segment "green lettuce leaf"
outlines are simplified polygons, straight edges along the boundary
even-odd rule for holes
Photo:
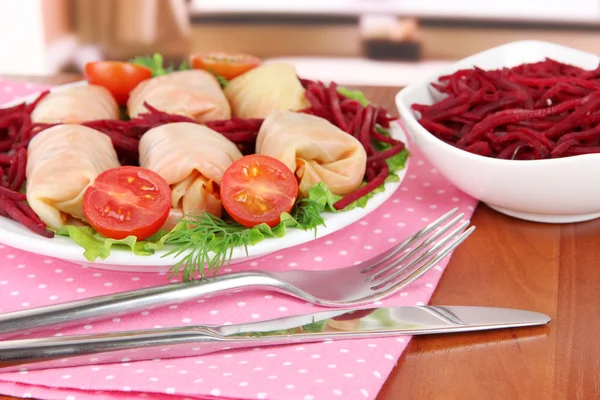
[[[134,64],[146,67],[152,70],[152,76],[158,76],[167,74],[175,71],[179,71],[191,69],[191,67],[184,61],[176,68],[172,62],[167,66],[163,65],[165,64],[164,57],[160,53],[156,53],[151,56],[136,57],[129,61]],[[220,84],[221,88],[225,88],[229,82],[227,79],[220,75],[210,71],[215,77]]]
[[[344,208],[342,211],[347,211],[357,207],[364,208],[370,199],[377,194],[385,191],[385,184],[389,182],[398,182],[399,180],[397,173],[405,168],[408,159],[410,155],[410,153],[406,147],[402,151],[386,160],[390,173],[383,184],[368,194],[358,199]],[[377,141],[373,141],[373,145],[377,151],[383,151],[392,146],[389,144]],[[381,126],[377,126],[377,130],[380,134],[390,137],[390,132]]]
[[[405,168],[410,153],[406,147],[400,152],[392,157],[391,157],[386,160],[390,171],[390,176]],[[377,151],[381,152],[391,147],[389,144],[381,142],[373,141],[373,145]],[[381,134],[390,137],[390,131],[380,126],[376,126],[376,130]]]
[[[227,85],[229,82],[226,78],[218,74],[214,73],[213,74],[219,83],[222,89],[224,89]]]
[[[362,92],[363,91],[357,90],[351,90],[344,87],[338,87],[338,92],[344,96],[348,98],[353,99],[359,102],[361,105],[366,106],[371,103]]]
[[[129,61],[134,64],[146,67],[152,70],[152,76],[157,76],[164,75],[177,70],[185,70],[190,69],[185,61],[183,62],[176,68],[172,62],[167,66],[165,66],[164,58],[160,53],[156,53],[151,56],[136,57]]]
[[[71,237],[70,238],[84,249],[84,256],[88,261],[93,262],[98,258],[105,259],[109,256],[113,247],[128,249],[132,251],[135,255],[146,256],[154,254],[156,250],[162,248],[168,237],[168,233],[163,231],[158,233],[143,241],[138,241],[136,236],[129,236],[125,239],[117,240],[104,237],[89,226],[79,226],[67,225],[54,232],[58,235]]]

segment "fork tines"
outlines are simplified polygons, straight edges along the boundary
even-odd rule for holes
[[[459,209],[455,208],[450,211],[404,240],[399,244],[365,263],[369,266],[360,271],[366,275],[365,282],[373,282],[372,291],[395,291],[413,282],[432,268],[436,263],[447,255],[468,237],[475,230],[474,225],[465,230],[471,221],[463,221],[464,212],[455,216]]]

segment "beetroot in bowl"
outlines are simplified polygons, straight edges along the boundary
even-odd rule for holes
[[[430,161],[457,187],[499,211],[519,218],[544,222],[576,222],[600,217],[600,186],[594,184],[600,165],[600,82],[599,58],[595,55],[548,43],[533,41],[523,41],[508,44],[480,53],[458,62],[435,76],[405,88],[396,97],[397,106],[409,134]]]

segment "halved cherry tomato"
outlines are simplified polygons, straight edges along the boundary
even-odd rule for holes
[[[241,225],[248,227],[252,227],[264,222],[272,227],[279,223],[281,213],[290,211],[294,204],[298,193],[298,183],[294,174],[285,164],[274,158],[263,155],[248,155],[237,160],[226,169],[222,180],[220,190],[223,205],[228,214]]]
[[[125,166],[115,168],[105,171],[99,175],[91,186],[85,191],[83,198],[83,208],[86,219],[94,229],[104,236],[114,239],[122,239],[130,235],[136,236],[141,241],[157,232],[165,222],[169,214],[171,206],[171,190],[167,181],[153,171],[139,167]]]
[[[198,69],[203,69],[223,77],[228,80],[232,79],[256,67],[262,63],[261,59],[254,56],[241,53],[214,52],[203,54],[194,54],[190,56],[190,62],[193,68]]]
[[[152,69],[127,62],[113,61],[99,61],[97,62],[90,62],[85,65],[84,72],[85,78],[88,83],[102,86],[110,91],[120,105],[126,105],[130,92],[141,82],[152,77]]]

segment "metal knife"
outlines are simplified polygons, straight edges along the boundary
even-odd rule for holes
[[[406,306],[398,307],[328,311],[237,325],[178,327],[106,333],[0,341],[0,371],[4,372],[96,364],[115,363],[163,358],[175,358],[200,355],[233,349],[278,345],[366,338],[463,332],[540,325],[546,324],[552,319],[548,316],[537,312],[512,309],[466,306]]]

